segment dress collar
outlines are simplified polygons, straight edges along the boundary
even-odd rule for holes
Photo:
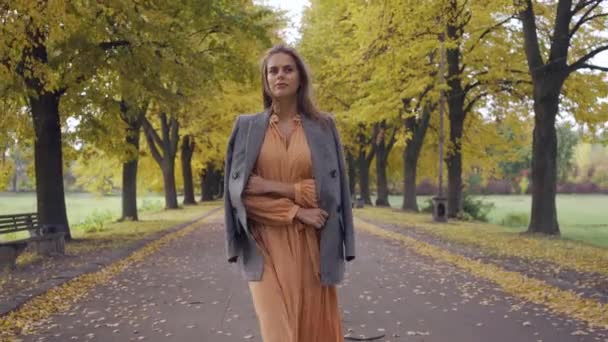
[[[279,122],[279,118],[277,114],[273,113],[271,113],[270,118],[270,122],[276,124]],[[293,118],[293,119],[296,123],[300,123],[301,121],[301,116],[300,114],[296,114]]]

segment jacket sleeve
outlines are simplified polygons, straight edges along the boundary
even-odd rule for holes
[[[229,188],[229,181],[231,173],[232,159],[233,149],[239,125],[240,115],[235,121],[227,146],[226,156],[225,156],[224,179],[224,213],[226,240],[226,250],[228,261],[232,263],[237,261],[239,253],[238,238],[239,231],[238,220],[235,213],[233,212],[233,208],[230,197]]]
[[[331,125],[332,129],[338,156],[338,162],[340,179],[341,199],[341,216],[344,232],[345,259],[348,261],[355,259],[355,237],[351,201],[351,197],[345,162],[343,146],[333,117],[331,119]]]

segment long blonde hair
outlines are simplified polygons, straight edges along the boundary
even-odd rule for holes
[[[264,108],[267,110],[272,107],[273,101],[269,85],[267,79],[267,64],[270,57],[275,54],[280,53],[284,53],[292,57],[296,64],[300,78],[300,84],[297,91],[297,108],[300,113],[318,121],[322,121],[322,119],[327,119],[327,115],[319,111],[312,100],[312,87],[310,74],[301,56],[297,53],[295,49],[284,44],[280,44],[273,47],[266,52],[262,60],[261,67],[262,92]]]

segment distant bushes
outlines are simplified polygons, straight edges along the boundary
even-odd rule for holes
[[[466,192],[477,195],[498,195],[521,194],[531,194],[530,184],[525,177],[516,182],[504,179],[489,179],[485,185],[476,182],[468,185]],[[608,187],[603,187],[596,183],[589,181],[583,182],[569,182],[557,185],[557,193],[568,194],[608,194]],[[438,192],[438,188],[430,179],[423,179],[417,186],[416,191],[417,195],[436,195]]]
[[[512,213],[508,213],[505,217],[501,219],[500,224],[504,226],[513,227],[524,227],[528,225],[529,217],[528,213],[524,213],[510,212]]]
[[[487,222],[489,221],[488,215],[495,206],[493,202],[487,202],[479,198],[475,198],[471,195],[467,193],[463,193],[463,212],[459,218],[460,219],[469,221],[473,220]],[[432,213],[433,209],[433,203],[431,198],[427,198],[422,206],[421,211],[422,212]]]

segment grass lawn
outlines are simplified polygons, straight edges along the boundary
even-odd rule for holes
[[[107,196],[101,197],[84,193],[67,193],[66,200],[68,218],[72,235],[75,241],[66,245],[66,251],[70,254],[80,254],[88,251],[109,248],[118,248],[131,243],[148,235],[191,220],[203,215],[209,210],[216,207],[221,207],[221,201],[201,203],[195,206],[189,206],[176,210],[164,210],[164,195],[152,195],[144,196],[138,199],[140,221],[134,222],[116,222],[121,213],[121,196]],[[0,215],[5,214],[31,212],[36,212],[36,198],[34,193],[0,193]],[[0,235],[0,241],[20,239],[30,235],[26,232]],[[18,264],[27,264],[37,257],[32,253],[23,253],[18,260]]]
[[[549,237],[538,235],[519,234],[514,229],[489,223],[458,221],[452,220],[447,223],[434,223],[430,214],[409,213],[394,209],[368,207],[354,210],[355,216],[398,225],[406,229],[416,228],[446,240],[474,246],[490,254],[543,260],[583,272],[594,272],[608,275],[608,244],[595,241],[588,240],[590,235],[582,233],[578,235],[586,238],[582,242],[573,240],[569,238]],[[608,241],[608,230],[600,234],[596,233],[593,235],[603,237],[603,241]]]
[[[88,217],[94,213],[106,213],[115,218],[119,217],[121,213],[121,198],[119,195],[102,197],[86,193],[66,193],[66,200],[68,220],[70,225],[77,225],[81,223]],[[4,193],[0,192],[0,215],[31,212],[36,212],[36,197],[35,193]],[[138,207],[142,210],[157,210],[164,207],[164,195],[151,194],[138,197]]]
[[[216,201],[214,202],[207,202],[174,210],[157,209],[140,212],[139,221],[133,221],[115,222],[118,216],[108,219],[101,220],[93,227],[85,225],[71,225],[72,241],[66,243],[66,254],[74,256],[81,255],[95,251],[120,249],[148,236],[186,222],[191,221],[203,215],[213,209],[222,207],[222,202]],[[28,251],[18,256],[17,265],[25,265],[42,259],[41,257],[32,251]]]
[[[608,248],[608,195],[576,195],[558,194],[557,201],[558,220],[563,238],[576,240]],[[494,208],[489,214],[490,223],[500,224],[505,217],[510,214],[522,214],[528,217],[531,207],[531,196],[521,195],[494,195],[492,196],[476,196],[484,201],[494,203]],[[402,201],[402,196],[392,196],[388,199],[393,208],[400,208]],[[517,227],[509,227],[506,229],[519,232],[527,230],[527,225]],[[419,207],[423,206],[428,196],[419,196],[418,201]]]

